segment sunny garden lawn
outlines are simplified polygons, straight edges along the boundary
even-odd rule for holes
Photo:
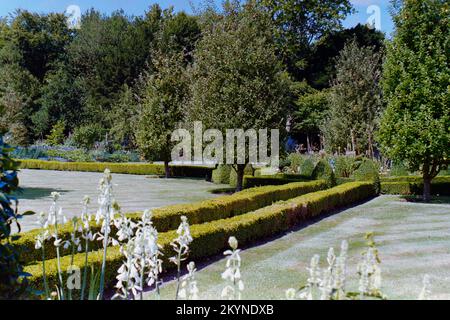
[[[65,214],[69,219],[75,215],[79,215],[81,211],[81,201],[84,195],[90,196],[95,205],[98,194],[98,182],[103,173],[38,170],[20,170],[20,181],[23,192],[18,195],[21,211],[32,210],[36,212],[43,211],[47,212],[51,203],[50,193],[54,191],[61,193],[60,202]],[[114,188],[115,197],[124,212],[140,211],[174,204],[195,202],[212,198],[217,196],[207,191],[222,186],[212,184],[200,179],[161,179],[156,177],[141,175],[113,174]],[[35,216],[26,216],[21,221],[22,230],[27,231],[38,227]]]
[[[246,249],[241,253],[242,263],[241,271],[245,287],[242,299],[285,299],[285,289],[293,287],[298,288],[306,283],[310,259],[315,254],[320,254],[322,266],[326,263],[325,259],[329,247],[334,247],[337,254],[342,240],[347,240],[349,244],[348,274],[353,276],[347,286],[357,292],[358,286],[356,274],[356,266],[360,259],[360,254],[365,248],[364,234],[373,230],[380,254],[382,274],[382,289],[389,299],[417,299],[422,287],[422,279],[425,274],[429,274],[431,279],[432,298],[445,299],[450,298],[450,198],[442,198],[430,204],[409,202],[398,196],[380,196],[370,201],[327,217],[318,222],[303,226],[282,236]],[[200,292],[200,298],[209,299],[218,299],[225,283],[219,275],[225,270],[225,260],[221,256],[206,263],[198,264],[196,278]],[[174,299],[175,282],[170,282],[161,289],[163,299]],[[147,293],[146,299],[155,299],[153,293]]]

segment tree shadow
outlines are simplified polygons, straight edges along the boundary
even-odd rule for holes
[[[57,192],[61,194],[63,194],[69,192],[69,190],[66,190],[54,188],[29,187],[21,189],[17,192],[16,192],[15,196],[20,200],[33,200],[45,198],[49,197],[52,192]]]
[[[431,196],[431,198],[430,202],[424,202],[422,196],[408,195],[407,195],[399,197],[403,200],[407,202],[415,203],[428,204],[432,205],[433,204],[450,204],[450,196]]]
[[[242,246],[238,249],[245,250],[260,246],[279,239],[293,232],[299,231],[309,226],[317,223],[329,217],[336,215],[345,211],[359,206],[371,201],[377,197],[370,197],[370,198],[360,201],[354,203],[328,212],[325,212],[318,216],[308,219],[285,231],[280,232],[274,235],[265,237]],[[208,266],[225,258],[222,252],[202,258],[195,261],[197,271],[200,271]],[[161,274],[161,278],[163,286],[169,282],[177,279],[177,270],[171,269],[166,271]],[[186,265],[184,264],[180,274],[182,277],[187,274]],[[154,292],[154,287],[144,289],[145,293]],[[112,296],[112,292],[108,293]]]

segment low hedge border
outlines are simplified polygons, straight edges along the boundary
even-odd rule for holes
[[[281,233],[304,221],[339,208],[365,200],[376,195],[372,182],[353,182],[325,190],[307,194],[287,201],[277,203],[242,215],[191,226],[191,232],[193,239],[189,259],[199,259],[218,254],[228,247],[227,240],[232,235],[238,239],[241,247],[263,238]],[[105,276],[109,289],[114,285],[117,271],[124,259],[117,247],[111,247],[108,252],[107,261],[107,271]],[[174,255],[170,243],[176,236],[175,230],[159,234],[159,240],[164,256],[163,268],[165,272],[174,267],[166,260]],[[42,268],[41,263],[25,267],[25,271],[31,274],[30,283],[34,288],[42,289]],[[46,261],[46,271],[50,287],[54,288],[57,283],[57,275],[56,258]],[[100,268],[101,251],[97,251],[90,254],[89,261],[95,264],[96,269]],[[75,255],[74,264],[84,270],[84,253]],[[67,270],[70,264],[70,256],[63,256],[61,260],[62,271]]]
[[[244,176],[244,180],[243,184],[244,188],[249,188],[270,185],[283,185],[295,182],[305,181],[309,181],[313,180],[313,179],[298,175],[299,176],[291,175],[278,175],[274,176]]]
[[[91,162],[62,162],[54,161],[32,160],[18,160],[21,169],[32,169],[45,170],[68,171],[95,172],[104,172],[107,168],[113,173],[144,175],[165,175],[164,165],[160,164],[136,163],[113,163]],[[205,178],[210,179],[212,173],[213,167],[199,166],[191,166],[171,165],[170,169],[172,177],[184,177]]]
[[[423,182],[405,182],[399,181],[397,182],[381,182],[381,194],[407,195],[423,195]],[[431,184],[431,195],[450,196],[450,182],[444,182],[436,181]]]
[[[326,185],[325,181],[319,180],[310,182],[299,182],[281,186],[269,186],[247,189],[232,195],[223,196],[212,199],[194,203],[173,205],[157,209],[153,209],[153,223],[159,232],[164,232],[176,229],[180,222],[180,217],[184,215],[188,218],[191,224],[199,224],[220,219],[228,218],[246,213],[272,204],[277,201],[287,200],[305,194],[325,189]],[[26,264],[41,260],[40,252],[34,251],[35,240],[40,230],[36,229],[22,234],[15,244],[25,249],[22,255],[23,262]],[[69,239],[73,228],[69,223],[59,228],[59,235],[61,239]],[[140,219],[142,213],[130,213],[125,215],[135,221]],[[90,226],[94,232],[99,230],[100,227],[93,222]],[[50,253],[51,255],[47,258],[55,258],[54,253]],[[64,255],[70,252],[63,252]]]
[[[380,178],[381,182],[408,182],[419,183],[423,183],[423,177],[417,176],[393,176],[391,177],[382,177]],[[436,176],[432,181],[432,183],[446,183],[444,182],[450,183],[450,176]]]

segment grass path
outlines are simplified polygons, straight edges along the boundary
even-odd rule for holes
[[[339,248],[341,241],[345,239],[349,242],[349,275],[354,275],[356,265],[365,246],[364,234],[373,230],[382,262],[383,289],[390,299],[416,299],[421,289],[423,275],[428,273],[431,277],[433,296],[439,299],[450,299],[450,204],[446,203],[427,204],[408,202],[396,196],[381,196],[359,206],[348,209],[292,232],[272,241],[244,250],[241,256],[243,260],[241,271],[246,287],[243,299],[282,299],[287,288],[299,286],[305,283],[310,259],[314,254],[321,254],[321,264],[325,262],[326,254],[329,247]],[[202,299],[219,299],[223,284],[220,275],[225,266],[225,259],[217,260],[203,265],[196,275]],[[175,285],[172,281],[162,287],[162,298],[173,299]],[[357,280],[354,276],[348,284],[351,289],[357,289]],[[147,298],[153,299],[153,293],[147,293]]]
[[[57,191],[61,193],[61,197],[59,203],[68,219],[81,212],[81,202],[84,195],[89,195],[92,200],[92,210],[97,210],[98,184],[103,173],[58,171],[38,170],[21,170],[19,174],[20,185],[24,192],[18,195],[20,213],[30,209],[36,212],[47,211],[51,203],[50,192]],[[174,204],[194,202],[219,196],[208,192],[208,190],[224,186],[215,184],[199,179],[172,179],[154,178],[142,175],[113,174],[114,195],[124,212],[131,212],[160,207]],[[35,216],[28,216],[21,220],[22,230],[26,231],[37,227]]]

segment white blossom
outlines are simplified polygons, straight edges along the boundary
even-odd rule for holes
[[[418,298],[418,300],[427,300],[430,298],[431,294],[431,285],[430,276],[426,274],[423,278],[423,286]]]
[[[170,258],[169,260],[178,266],[179,269],[181,262],[185,260],[189,250],[189,246],[193,239],[190,232],[190,228],[188,222],[187,217],[183,216],[181,218],[181,223],[178,228],[176,232],[178,237],[174,239],[171,243],[172,247],[177,254],[176,256]]]
[[[197,286],[197,282],[195,279],[195,274],[196,270],[194,262],[190,262],[187,266],[188,273],[184,278],[183,276],[183,280],[181,284],[181,288],[179,293],[179,297],[190,300],[197,300],[199,291]]]
[[[224,252],[224,255],[227,256],[226,267],[225,271],[222,274],[222,278],[228,282],[222,291],[221,295],[223,299],[224,298],[231,300],[241,300],[241,294],[244,289],[244,284],[241,278],[241,274],[240,269],[241,264],[240,249],[237,249],[238,243],[235,237],[230,237],[228,242],[232,250],[228,250]]]

